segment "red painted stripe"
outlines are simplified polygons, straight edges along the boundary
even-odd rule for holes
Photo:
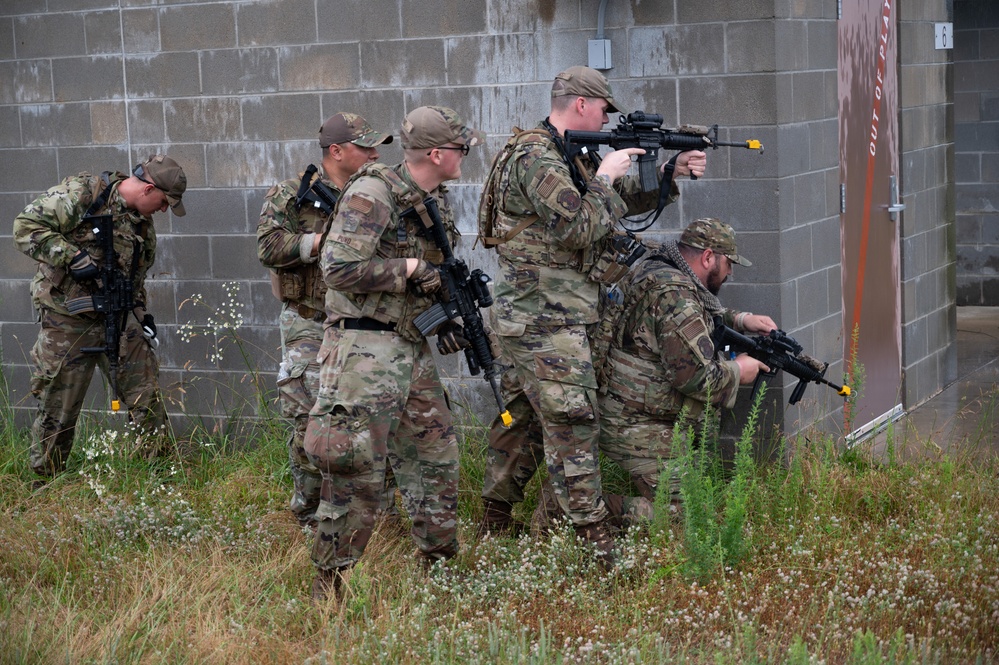
[[[865,190],[862,214],[862,223],[857,272],[856,288],[850,330],[851,338],[851,359],[856,358],[857,337],[852,334],[859,326],[862,308],[863,293],[871,217],[876,153],[883,94],[883,89],[891,11],[891,0],[883,0],[874,93],[872,107],[872,118],[865,184]],[[853,363],[848,363],[848,370],[851,382],[853,381]]]

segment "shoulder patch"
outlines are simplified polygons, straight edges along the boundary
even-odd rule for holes
[[[698,340],[697,345],[700,352],[705,359],[711,360],[714,356],[715,351],[714,346],[709,338],[705,336],[701,336]]]
[[[581,207],[581,199],[578,192],[571,188],[564,188],[559,194],[557,200],[559,205],[564,209],[570,212],[575,212]]]
[[[355,195],[349,198],[347,205],[348,209],[354,210],[358,212],[366,215],[370,213],[373,207],[373,202],[369,199]]]
[[[558,184],[560,179],[553,173],[548,173],[538,186],[537,193],[543,198],[548,198],[553,192]]]
[[[693,317],[680,328],[680,333],[683,338],[689,340],[693,340],[699,336],[704,335],[707,331],[706,327],[701,319],[697,317]]]

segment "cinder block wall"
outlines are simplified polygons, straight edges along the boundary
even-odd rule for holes
[[[901,155],[900,189],[906,208],[901,214],[902,339],[903,405],[910,408],[926,400],[956,377],[956,345],[954,210],[954,150],[953,139],[952,50],[935,49],[934,22],[950,22],[953,18],[944,3],[904,3],[897,3],[899,15],[899,83]]]
[[[970,0],[954,0],[954,110],[956,179],[957,305],[999,305],[999,3]]]
[[[271,389],[278,355],[277,310],[264,271],[256,260],[253,234],[265,190],[321,158],[315,137],[322,119],[341,109],[362,112],[376,127],[396,132],[406,111],[425,103],[453,106],[489,135],[487,146],[466,158],[462,180],[451,187],[465,236],[460,252],[472,266],[493,271],[494,257],[472,247],[478,194],[490,159],[515,125],[530,127],[546,115],[550,82],[560,69],[587,61],[587,41],[596,34],[599,0],[562,2],[461,0],[421,3],[398,0],[309,0],[165,2],[155,0],[8,0],[0,5],[0,154],[6,167],[0,174],[0,264],[0,324],[5,376],[21,422],[27,422],[34,403],[28,393],[29,351],[37,332],[27,292],[34,265],[10,245],[10,220],[39,192],[78,170],[125,169],[152,152],[167,152],[183,163],[190,179],[186,218],[159,218],[160,248],[151,288],[151,306],[161,324],[163,380],[175,415],[220,420],[257,412],[256,385]],[[649,235],[668,238],[697,216],[713,215],[732,222],[754,267],[739,270],[722,295],[729,306],[771,314],[816,357],[832,360],[831,376],[840,376],[842,340],[839,252],[835,3],[764,0],[673,2],[609,2],[604,34],[612,43],[613,67],[607,73],[623,106],[662,113],[667,125],[720,123],[725,138],[760,138],[766,154],[724,150],[710,152],[708,177],[683,184],[681,203],[668,209]],[[835,429],[842,400],[816,386],[798,409],[770,413],[773,423],[794,428],[817,421]],[[495,412],[481,380],[465,377],[456,359],[442,361],[454,394],[485,420]],[[242,318],[236,334],[204,329],[216,309],[233,310]],[[401,158],[397,143],[383,151],[383,162]],[[201,334],[185,342],[189,322]],[[92,405],[104,404],[95,388]]]

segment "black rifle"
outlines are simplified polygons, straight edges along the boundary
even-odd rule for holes
[[[646,153],[638,156],[639,174],[643,191],[652,191],[658,187],[657,164],[659,149],[684,151],[714,149],[721,147],[741,147],[762,152],[764,148],[759,140],[753,139],[737,142],[718,141],[718,124],[709,127],[692,125],[684,125],[675,129],[662,129],[663,117],[657,114],[647,114],[641,110],[620,117],[617,127],[608,131],[595,132],[568,130],[564,132],[567,152],[571,155],[581,152],[596,152],[598,145],[607,145],[614,150],[629,148],[642,148]]]
[[[82,353],[103,353],[108,357],[110,387],[112,395],[111,407],[114,412],[120,411],[120,394],[118,382],[121,336],[127,324],[127,318],[133,309],[133,279],[139,257],[139,246],[133,249],[132,275],[126,275],[118,265],[118,256],[114,246],[114,224],[112,215],[84,216],[82,222],[93,224],[93,230],[102,249],[103,257],[100,266],[100,274],[97,280],[98,292],[92,296],[94,311],[105,314],[104,346],[81,348]]]
[[[436,293],[438,302],[414,319],[414,323],[424,337],[430,334],[445,321],[461,318],[464,338],[468,340],[469,346],[464,351],[470,374],[475,376],[484,369],[484,376],[490,385],[499,408],[502,423],[507,427],[513,422],[500,393],[499,382],[500,372],[491,351],[480,308],[490,307],[493,301],[487,285],[492,280],[479,269],[470,271],[464,261],[455,257],[440,216],[436,200],[432,197],[428,197],[419,204],[401,213],[402,218],[417,213],[431,239],[444,256],[444,261],[438,268],[441,274],[441,287]]]
[[[313,178],[319,169],[314,164],[310,164],[304,172],[296,197],[296,205],[300,210],[305,203],[319,210],[328,217],[333,213],[338,198],[329,187],[319,178]]]
[[[837,390],[838,395],[848,397],[851,393],[850,387],[837,385],[824,378],[828,364],[810,357],[803,353],[803,348],[796,340],[780,330],[772,330],[768,335],[750,336],[743,335],[722,324],[719,317],[716,317],[713,337],[716,351],[723,351],[727,357],[733,357],[738,354],[745,353],[768,366],[771,372],[758,374],[753,390],[754,396],[763,376],[774,377],[780,369],[796,377],[800,380],[789,398],[789,404],[794,405],[800,400],[808,383],[813,382],[827,385]]]

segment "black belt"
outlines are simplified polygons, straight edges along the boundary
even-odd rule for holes
[[[396,328],[396,323],[384,323],[369,317],[351,318],[340,319],[335,325],[341,329],[352,330],[372,331],[395,332]]]

